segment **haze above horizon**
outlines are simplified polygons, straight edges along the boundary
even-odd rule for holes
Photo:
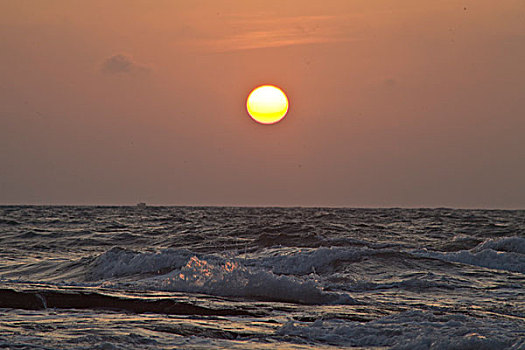
[[[112,2],[55,0],[42,2],[0,0],[0,204],[117,204],[265,206],[525,208],[525,8],[522,1],[450,0],[430,3],[412,0],[388,1],[343,0],[242,2],[233,0],[167,1],[117,0]],[[290,109],[283,121],[271,126],[254,124],[245,110],[246,98],[252,89],[265,83],[282,87],[290,101]]]

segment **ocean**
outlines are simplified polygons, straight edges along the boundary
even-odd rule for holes
[[[291,208],[34,206],[0,206],[0,348],[29,349],[303,349],[525,349],[525,211],[518,210]]]

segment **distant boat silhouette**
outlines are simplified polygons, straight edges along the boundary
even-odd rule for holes
[[[142,208],[140,209],[146,208],[146,203],[142,202],[139,203],[135,206],[138,208]]]

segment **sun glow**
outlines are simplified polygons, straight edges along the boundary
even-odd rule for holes
[[[249,115],[257,122],[263,124],[274,124],[282,120],[287,113],[289,105],[288,100],[284,92],[280,89],[272,85],[264,85],[256,88],[249,94],[246,105]]]

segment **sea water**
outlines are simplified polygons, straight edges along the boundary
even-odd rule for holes
[[[0,348],[75,349],[199,349],[218,348],[241,349],[315,349],[321,348],[394,349],[525,349],[525,211],[428,209],[245,208],[199,207],[113,207],[2,206],[0,210]]]

